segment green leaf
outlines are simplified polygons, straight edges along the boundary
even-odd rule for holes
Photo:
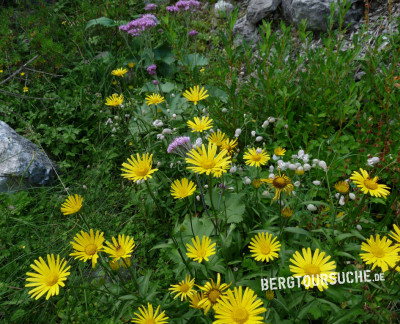
[[[245,205],[242,200],[245,194],[243,193],[239,193],[241,194],[233,194],[227,195],[226,201],[225,203],[227,215],[227,222],[230,223],[239,223],[243,220],[243,216],[245,209]]]
[[[208,60],[205,56],[202,55],[197,53],[198,54],[189,54],[183,57],[183,63],[187,66],[192,69],[196,66],[203,66],[208,65],[209,61]]]
[[[302,235],[306,235],[306,236],[310,237],[310,233],[307,231],[303,229],[295,227],[287,227],[283,230],[286,232],[298,234]]]
[[[176,86],[172,83],[170,82],[166,82],[168,83],[161,84],[161,88],[163,92],[168,93],[172,91],[175,87]]]
[[[117,26],[120,24],[115,21],[109,18],[105,17],[100,17],[102,18],[93,19],[88,22],[85,29],[87,30],[88,28],[92,26],[99,25],[107,27]]]

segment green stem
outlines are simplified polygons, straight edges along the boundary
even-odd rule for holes
[[[152,198],[157,208],[160,215],[161,216],[163,215],[162,210],[161,212],[160,206],[159,206],[156,198],[155,197],[153,192],[152,192],[150,187],[147,181],[145,181],[145,183],[150,195]]]
[[[209,194],[211,206],[213,210],[214,214],[215,222],[215,234],[217,237],[218,233],[218,220],[216,211],[213,203],[212,194],[212,176],[210,172],[209,179]]]
[[[192,277],[193,277],[191,270],[183,256],[178,244],[178,243],[172,234],[171,233],[171,237],[176,247],[181,258],[187,269]]]

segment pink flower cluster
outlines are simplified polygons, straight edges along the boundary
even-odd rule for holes
[[[186,153],[190,151],[192,147],[191,146],[190,138],[186,136],[181,136],[183,137],[178,137],[174,139],[172,143],[168,146],[167,152],[171,154],[172,153],[185,157]]]
[[[157,5],[152,3],[148,3],[145,7],[145,11],[152,11],[157,9]]]
[[[195,9],[201,5],[201,2],[196,0],[180,0],[173,6],[167,6],[166,10],[170,12],[178,12],[181,10],[187,11],[190,10],[194,11]]]
[[[129,34],[133,36],[138,36],[144,31],[157,25],[158,21],[156,17],[154,15],[150,14],[144,14],[139,18],[128,23],[129,24],[119,26],[119,30],[125,31]]]

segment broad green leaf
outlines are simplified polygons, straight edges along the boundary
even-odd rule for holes
[[[120,24],[115,21],[109,18],[105,17],[100,17],[102,18],[93,19],[88,22],[85,29],[87,30],[88,28],[92,26],[99,25],[107,27],[117,26]]]

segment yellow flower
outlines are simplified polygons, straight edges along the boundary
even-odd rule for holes
[[[185,280],[182,281],[175,285],[171,285],[171,288],[168,289],[171,291],[171,294],[177,293],[178,294],[174,296],[174,299],[180,296],[181,296],[181,301],[185,300],[186,301],[188,296],[190,298],[195,292],[193,288],[194,286],[195,279],[191,280],[190,275],[185,277]]]
[[[0,69],[0,73],[3,73],[4,72],[3,69]]]
[[[273,300],[275,295],[274,296],[274,291],[272,290],[267,290],[266,293],[266,299],[270,301]]]
[[[94,268],[98,258],[98,252],[102,251],[104,240],[103,235],[105,234],[102,232],[96,231],[96,235],[91,228],[90,230],[90,234],[81,230],[81,234],[78,233],[74,239],[75,241],[70,242],[74,248],[74,252],[69,255],[71,256],[75,256],[75,259],[81,260],[85,262],[89,259],[93,260],[92,261],[92,268]]]
[[[281,211],[282,216],[286,218],[290,218],[291,217],[293,213],[293,209],[291,209],[288,207],[284,207]]]
[[[146,99],[146,104],[149,106],[153,104],[156,106],[161,103],[166,101],[165,100],[164,97],[158,94],[154,94],[154,92],[152,95],[148,95],[145,99]]]
[[[349,190],[349,184],[347,182],[343,181],[339,181],[335,184],[335,188],[339,193],[346,194]]]
[[[62,24],[65,25],[66,23],[66,21],[62,21]]]
[[[114,258],[114,260],[118,260],[122,258],[130,258],[132,253],[135,246],[134,239],[124,235],[125,234],[119,234],[118,237],[118,242],[113,236],[112,239],[113,243],[107,242],[105,243],[109,246],[104,247],[104,252],[108,253],[110,256]]]
[[[334,270],[336,269],[336,265],[334,261],[327,262],[331,259],[330,255],[325,257],[325,252],[320,252],[318,248],[313,255],[310,248],[302,248],[302,256],[299,251],[296,251],[290,260],[293,265],[288,266],[293,274],[293,277],[301,277],[308,276],[310,277],[303,278],[301,282],[305,287],[307,289],[317,287],[321,291],[328,288],[328,283],[333,283],[337,274]]]
[[[158,306],[154,313],[153,307],[149,302],[147,308],[144,306],[139,307],[140,314],[136,312],[133,314],[137,317],[131,320],[131,322],[139,324],[164,324],[168,323],[169,318],[165,316],[165,311],[164,311],[159,314],[158,314],[160,310],[160,306]]]
[[[297,168],[295,172],[296,174],[301,176],[301,174],[302,176],[305,172],[303,167],[298,167],[300,168]]]
[[[252,238],[250,243],[249,248],[252,254],[252,256],[256,261],[269,262],[269,261],[279,257],[277,252],[279,252],[281,245],[279,241],[276,241],[277,238],[275,236],[272,240],[272,235],[267,233],[262,232],[257,234],[256,236]]]
[[[233,288],[235,290],[228,290],[226,295],[221,297],[217,307],[215,307],[215,319],[214,324],[260,324],[264,323],[264,317],[259,315],[266,312],[268,310],[263,307],[263,303],[260,299],[256,299],[257,296],[254,291],[247,287],[244,292],[242,286]]]
[[[112,84],[115,85],[117,84],[117,81],[113,81]]]
[[[196,173],[205,173],[209,176],[211,174],[216,177],[220,177],[224,173],[226,172],[230,165],[230,157],[226,155],[227,151],[223,150],[216,155],[218,147],[214,144],[208,142],[208,150],[203,143],[202,148],[198,147],[194,149],[187,153],[188,158],[185,159],[186,163],[194,165],[186,168],[192,170]]]
[[[225,140],[226,134],[221,132],[222,131],[217,131],[215,134],[215,132],[209,135],[208,140],[218,146],[221,146],[223,141]]]
[[[261,165],[265,165],[270,159],[270,156],[263,150],[265,149],[256,148],[258,149],[253,148],[252,149],[248,149],[248,151],[244,154],[243,158],[247,161],[245,161],[246,164],[251,166],[260,167]]]
[[[56,260],[53,254],[47,256],[47,264],[40,256],[38,261],[34,259],[35,265],[31,264],[30,267],[38,273],[29,272],[25,274],[29,277],[25,280],[29,282],[24,287],[36,287],[28,292],[28,293],[32,295],[31,298],[38,299],[46,293],[46,301],[52,296],[59,294],[59,286],[65,287],[65,282],[70,273],[71,272],[67,272],[70,268],[70,266],[66,267],[66,262],[63,258],[60,262],[60,257],[61,256],[57,255],[57,259]]]
[[[393,239],[397,241],[397,246],[400,247],[400,228],[396,225],[395,224],[393,225],[394,231],[389,233],[389,234]]]
[[[28,92],[28,87],[24,86],[26,87],[23,87],[23,92],[25,92],[23,93]]]
[[[198,309],[201,309],[205,308],[203,306],[199,306],[200,301],[204,299],[204,293],[202,292],[193,292],[195,293],[191,296],[190,297],[190,307]]]
[[[261,183],[261,179],[254,179],[252,183],[254,187],[254,188],[258,188],[260,187],[262,182]]]
[[[118,106],[122,104],[123,102],[123,95],[113,94],[113,95],[107,98],[106,97],[106,102],[105,104],[109,106]]]
[[[208,282],[203,286],[199,286],[199,287],[204,293],[204,298],[199,302],[198,306],[199,306],[205,309],[204,314],[207,314],[209,310],[215,306],[221,299],[222,296],[226,294],[226,290],[228,289],[231,284],[227,285],[226,283],[221,284],[221,280],[219,272],[217,275],[217,280],[216,284],[210,277],[210,282]]]
[[[149,157],[149,153],[143,154],[141,158],[137,152],[137,159],[132,155],[128,159],[128,163],[123,163],[122,165],[124,168],[120,170],[126,172],[122,174],[123,177],[133,181],[143,180],[147,180],[147,178],[152,178],[151,174],[159,169],[152,169],[152,163],[153,165],[152,157],[152,153]]]
[[[209,257],[215,254],[215,249],[216,243],[211,244],[211,240],[209,237],[203,236],[201,242],[198,236],[196,236],[196,238],[197,239],[193,238],[192,239],[193,246],[187,243],[186,245],[187,247],[187,254],[186,252],[187,257],[199,262],[200,263],[204,260],[208,262],[209,261]]]
[[[196,186],[191,180],[189,183],[188,179],[184,178],[180,182],[177,178],[171,186],[171,194],[174,198],[175,199],[182,199],[186,197],[191,196],[195,191],[197,187]]]
[[[124,68],[119,68],[117,69],[112,71],[111,74],[116,76],[123,77],[124,75],[124,74],[128,72],[128,70]]]
[[[68,196],[66,200],[61,206],[61,212],[65,215],[73,214],[78,212],[81,209],[83,200],[82,196],[76,194],[73,196]]]
[[[395,245],[391,246],[392,241],[385,236],[381,239],[379,233],[375,238],[371,235],[369,239],[367,239],[367,243],[363,242],[361,246],[361,250],[368,253],[360,253],[361,258],[367,265],[373,263],[372,270],[377,266],[381,268],[383,272],[387,271],[389,266],[391,268],[395,266],[399,259],[398,253],[400,252],[400,248]]]
[[[274,150],[274,154],[277,156],[284,156],[286,152],[286,149],[279,147]]]
[[[199,70],[201,71],[199,72],[204,73],[205,72],[205,68],[203,68]]]
[[[390,189],[389,187],[383,184],[377,184],[378,178],[376,175],[372,180],[369,175],[366,171],[361,168],[360,169],[361,174],[356,171],[353,172],[351,177],[349,178],[358,185],[356,186],[362,189],[360,190],[365,194],[369,193],[371,195],[377,197],[382,197],[386,199],[386,196],[390,194],[390,192],[386,189]]]
[[[131,62],[128,64],[129,68],[133,68],[135,64],[132,62]]]
[[[20,75],[23,76],[26,74],[23,72],[21,72]]]
[[[134,144],[131,142],[129,142],[129,146],[132,146]]]
[[[227,151],[227,155],[230,156],[235,152],[235,149],[238,143],[237,142],[237,138],[236,138],[233,140],[229,140],[229,138],[227,138],[227,139],[223,141],[221,146],[221,150],[225,150]]]
[[[202,132],[205,130],[212,128],[212,124],[213,120],[208,117],[209,116],[205,117],[203,116],[200,121],[199,117],[194,117],[194,122],[192,121],[188,121],[187,124],[192,130],[192,132]]]
[[[188,101],[190,101],[194,102],[195,105],[197,105],[197,102],[205,99],[210,96],[207,94],[207,90],[203,89],[205,88],[203,86],[200,90],[198,85],[193,87],[194,88],[190,88],[190,91],[188,90],[187,89],[183,95]]]
[[[273,200],[278,199],[280,198],[281,194],[284,190],[289,196],[294,188],[290,178],[283,174],[281,175],[280,171],[279,170],[279,175],[275,175],[275,177],[273,178],[261,179],[261,181],[268,183],[270,187],[269,190],[273,188],[275,189],[275,195],[273,199]]]

